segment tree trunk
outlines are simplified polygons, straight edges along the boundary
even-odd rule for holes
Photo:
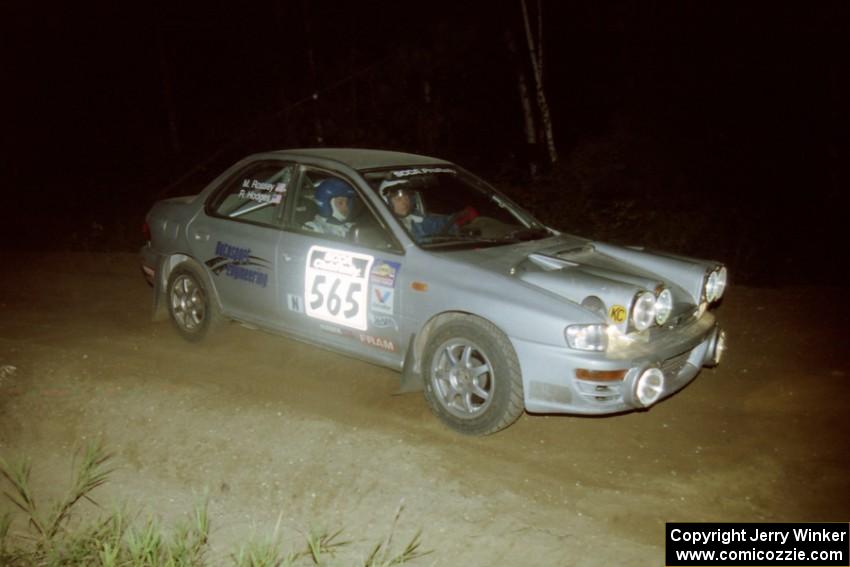
[[[302,4],[306,38],[308,66],[310,70],[314,117],[314,131],[316,144],[321,146],[324,142],[323,135],[323,130],[321,118],[321,104],[319,98],[318,75],[315,60],[312,39],[312,34],[310,16],[309,0],[303,0]]]
[[[526,140],[525,147],[522,158],[527,166],[530,175],[533,179],[537,174],[537,151],[538,135],[531,94],[530,95],[526,74],[520,62],[512,33],[508,30],[505,35],[508,50],[516,68],[518,92],[523,113],[523,123]]]
[[[356,78],[351,81],[351,129],[354,137],[359,143],[360,139],[360,132],[358,116],[359,105],[358,104],[358,81]],[[357,64],[356,51],[352,49],[349,56],[351,69],[357,69]]]
[[[543,84],[542,7],[540,0],[537,4],[537,13],[538,35],[536,42],[532,34],[527,8],[526,0],[520,0],[523,14],[524,24],[531,62],[535,80],[536,98],[541,118],[544,136],[550,163],[553,164],[557,162],[558,157],[555,144],[551,118]]]
[[[157,46],[159,53],[160,70],[162,82],[162,89],[163,97],[166,108],[170,145],[172,150],[175,155],[180,154],[181,150],[181,146],[176,115],[176,107],[174,99],[173,88],[171,77],[171,68],[169,62],[169,52],[164,40],[162,29],[157,29]]]

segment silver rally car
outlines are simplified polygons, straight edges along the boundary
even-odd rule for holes
[[[154,320],[170,317],[177,331],[190,342],[200,340],[224,320],[236,320],[401,371],[401,391],[422,390],[434,414],[453,429],[466,434],[491,434],[513,423],[524,410],[543,413],[608,414],[649,407],[687,385],[703,366],[717,365],[724,350],[724,336],[709,308],[722,298],[727,280],[726,267],[717,263],[588,240],[548,228],[500,192],[453,163],[421,155],[361,149],[304,149],[255,154],[230,167],[198,195],[157,201],[146,218],[149,241],[141,250],[143,274],[153,286]]]

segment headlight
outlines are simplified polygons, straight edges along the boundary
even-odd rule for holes
[[[637,297],[635,301],[632,313],[632,321],[635,327],[639,331],[643,331],[652,325],[656,316],[656,298],[654,294],[650,292],[642,292]]]
[[[721,267],[714,270],[709,274],[705,284],[705,294],[707,301],[714,302],[720,299],[724,293],[727,282],[727,271],[725,267]]]
[[[665,287],[658,295],[655,302],[655,320],[658,325],[663,325],[669,317],[673,309],[673,297],[671,291]]]
[[[705,294],[707,301],[712,302],[715,300],[715,294],[717,286],[717,271],[712,271],[708,276],[706,280],[705,287]]]
[[[607,325],[597,324],[591,324],[587,325],[573,325],[566,328],[565,335],[568,344],[572,349],[591,351],[602,351],[606,350],[608,342]]]
[[[715,293],[718,300],[722,297],[725,291],[727,284],[727,271],[726,267],[721,267],[717,272],[716,291]]]

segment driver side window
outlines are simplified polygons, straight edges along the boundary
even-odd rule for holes
[[[330,240],[343,241],[383,250],[395,248],[395,241],[365,202],[352,183],[344,178],[319,169],[305,168],[300,177],[293,199],[292,226],[297,230],[321,236]]]

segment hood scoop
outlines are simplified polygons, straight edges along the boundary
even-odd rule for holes
[[[574,267],[580,264],[562,258],[541,253],[533,253],[528,255],[528,259],[537,266],[546,271],[551,271],[560,270],[567,267]]]
[[[593,244],[588,243],[583,245],[560,250],[559,250],[553,254],[560,259],[569,260],[573,260],[581,263],[587,260],[591,256],[596,255],[597,251]]]
[[[569,267],[575,267],[583,264],[582,260],[586,261],[587,257],[595,252],[595,247],[591,244],[585,244],[580,246],[576,246],[547,253],[540,252],[529,254],[528,259],[537,266],[546,271],[554,271]]]

